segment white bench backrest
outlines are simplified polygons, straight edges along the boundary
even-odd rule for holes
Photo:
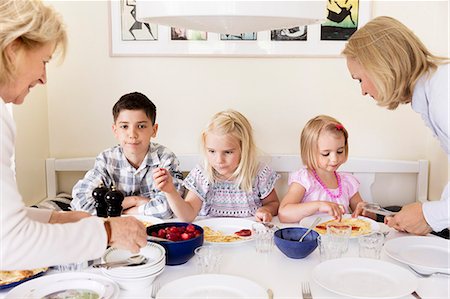
[[[363,199],[370,202],[376,201],[382,203],[388,189],[395,189],[395,182],[392,181],[392,176],[400,175],[413,175],[415,182],[414,198],[409,199],[410,203],[415,200],[423,202],[427,200],[428,188],[428,161],[424,160],[414,161],[355,158],[349,158],[349,159],[339,170],[339,171],[352,173],[360,182],[360,193]],[[95,158],[80,158],[62,159],[48,158],[46,162],[47,190],[47,197],[51,199],[56,197],[58,188],[57,173],[62,172],[87,171],[93,168]],[[260,157],[262,161],[268,164],[276,171],[282,174],[282,180],[278,183],[277,190],[280,200],[284,195],[284,193],[287,189],[287,173],[298,170],[302,166],[299,155],[271,155]],[[180,169],[183,172],[188,172],[201,161],[199,155],[179,155]],[[373,187],[378,175],[381,177],[385,174],[389,174],[391,177],[384,179],[383,186],[379,186],[375,191]],[[395,202],[395,198],[391,205],[402,205],[407,202]],[[377,194],[378,200],[374,197],[375,192]],[[283,193],[278,190],[283,188]]]

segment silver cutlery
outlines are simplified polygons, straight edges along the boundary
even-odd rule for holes
[[[311,292],[309,283],[307,282],[302,282],[302,293],[303,299],[313,299]]]
[[[393,216],[397,213],[385,209],[380,206],[379,204],[375,203],[365,203],[363,207],[363,210],[377,214],[385,216]]]
[[[149,236],[148,234],[147,239],[147,241],[157,241],[170,242],[174,242],[174,241],[158,237],[154,236]]]
[[[158,292],[161,286],[161,285],[158,279],[155,279],[152,284],[151,297],[151,298],[155,299]]]
[[[267,288],[268,299],[273,299],[274,297],[273,298],[274,294],[273,296],[273,291],[269,288],[268,290]]]
[[[418,272],[417,270],[410,266],[408,266],[411,270],[419,276],[422,277],[426,278],[434,275],[439,275],[450,276],[450,273],[439,272],[425,273]]]
[[[108,269],[117,267],[130,266],[134,266],[144,264],[149,260],[144,256],[142,255],[135,255],[130,257],[125,260],[120,261],[108,262],[104,263],[96,264],[93,265],[94,268],[104,268]]]
[[[321,220],[320,216],[319,218],[318,216],[314,221],[309,227],[308,229],[301,237],[298,241],[298,242],[302,242],[303,240],[309,233]]]

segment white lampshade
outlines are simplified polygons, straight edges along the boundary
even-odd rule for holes
[[[142,22],[159,24],[174,27],[211,32],[230,34],[237,34],[287,28],[306,25],[320,22],[326,18],[326,0],[275,1],[162,1],[136,0],[136,7],[137,19]]]

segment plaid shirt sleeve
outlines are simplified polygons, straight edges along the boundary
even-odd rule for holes
[[[163,192],[153,187],[153,191],[151,195],[151,200],[144,206],[143,211],[144,215],[151,215],[160,218],[165,219],[173,217],[173,213]],[[163,152],[159,153],[160,157],[160,165],[157,167],[162,167],[168,169],[173,178],[173,182],[175,187],[181,196],[185,195],[184,194],[184,188],[182,183],[183,177],[181,172],[179,169],[179,161],[175,154],[168,150],[169,149],[164,148]]]
[[[109,186],[111,184],[111,180],[107,174],[106,169],[106,160],[102,156],[98,156],[95,162],[94,168],[86,173],[85,177],[77,182],[72,191],[72,197],[71,206],[72,210],[80,210],[88,212],[96,216],[95,200],[92,196],[93,190],[99,186],[102,181],[105,186]]]

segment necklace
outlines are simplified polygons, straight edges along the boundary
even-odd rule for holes
[[[340,177],[336,172],[335,170],[334,173],[334,174],[337,180],[338,186],[338,194],[336,195],[332,193],[331,192],[325,185],[320,178],[315,170],[313,168],[313,173],[315,178],[321,186],[332,199],[336,199],[342,196],[342,187]]]

